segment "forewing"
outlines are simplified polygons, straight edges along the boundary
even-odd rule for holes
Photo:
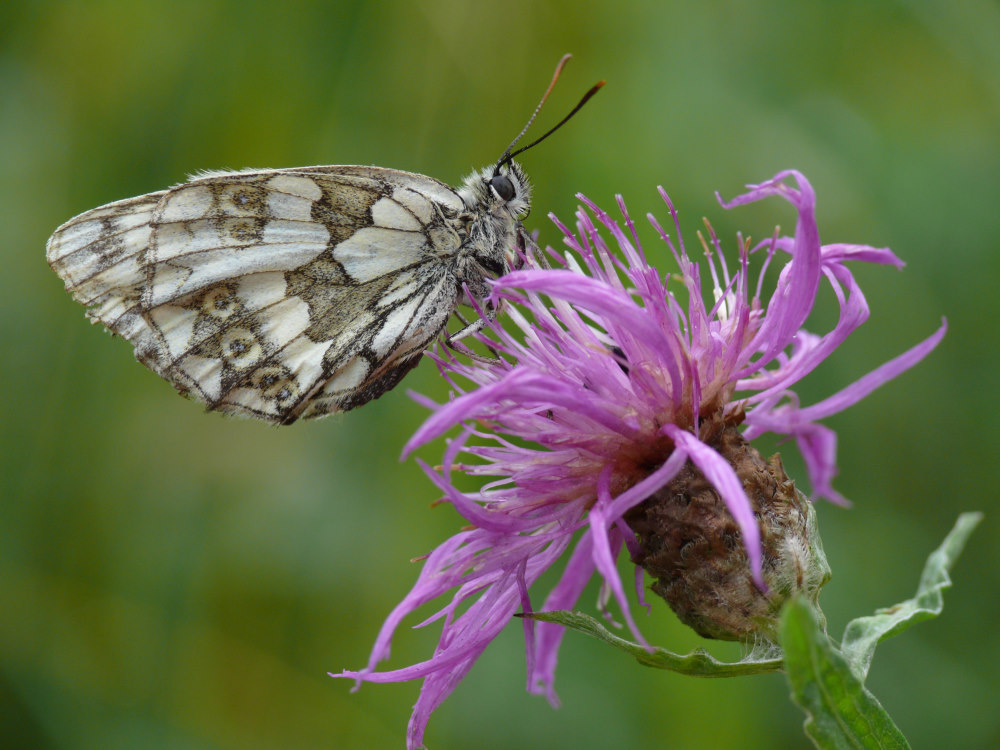
[[[462,207],[460,198],[443,183],[416,174],[370,167],[317,167],[301,169],[209,174],[178,187],[94,209],[61,226],[48,242],[48,259],[75,298],[88,307],[88,315],[133,343],[138,358],[185,393],[217,409],[283,423],[358,406],[392,387],[445,325],[458,296],[445,261],[461,242],[456,218]]]

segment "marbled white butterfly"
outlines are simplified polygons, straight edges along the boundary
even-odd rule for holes
[[[445,330],[449,319],[468,293],[480,307],[490,290],[487,281],[509,271],[530,203],[530,184],[513,157],[544,139],[573,115],[604,83],[594,86],[568,116],[535,142],[512,153],[512,149],[534,119],[568,59],[563,57],[549,86],[528,123],[497,163],[469,176],[457,190],[429,176],[370,166],[334,166],[204,173],[170,189],[112,203],[81,214],[58,228],[47,243],[47,259],[75,299],[87,307],[89,317],[132,343],[137,358],[183,393],[217,410],[283,424],[358,407],[392,389]],[[476,329],[480,319],[455,335]]]

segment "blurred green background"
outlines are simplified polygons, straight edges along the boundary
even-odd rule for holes
[[[834,635],[851,618],[913,594],[923,561],[963,509],[984,509],[988,516],[956,569],[944,616],[882,646],[868,684],[916,747],[1000,747],[997,516],[998,285],[1000,266],[1000,8],[987,0],[690,2],[341,3],[111,0],[94,2],[8,2],[0,6],[0,199],[4,269],[0,277],[0,415],[0,746],[15,748],[399,748],[419,684],[367,685],[357,694],[325,672],[363,666],[380,622],[411,585],[419,568],[409,562],[452,534],[462,522],[448,507],[428,508],[438,494],[412,461],[398,462],[401,446],[427,414],[404,393],[408,387],[442,400],[447,388],[427,362],[394,392],[356,412],[281,429],[206,413],[134,361],[130,346],[91,326],[44,262],[44,241],[60,222],[99,204],[166,187],[201,169],[371,163],[429,174],[454,184],[471,169],[494,160],[522,125],[563,52],[576,53],[537,128],[553,123],[599,78],[609,84],[567,128],[522,159],[536,186],[532,227],[549,243],[560,242],[547,211],[570,220],[579,190],[607,206],[622,192],[636,216],[661,208],[654,187],[662,183],[679,206],[689,241],[707,215],[730,248],[739,227],[758,238],[795,219],[780,201],[724,213],[714,201],[789,166],[805,171],[817,191],[822,239],[890,246],[909,264],[905,270],[857,267],[873,319],[799,389],[806,403],[821,399],[930,334],[947,315],[950,333],[927,361],[828,424],[840,432],[840,491],[856,502],[849,511],[823,503],[818,511],[834,576],[822,599]],[[431,748],[807,747],[781,675],[703,682],[650,670],[584,636],[567,637],[556,682],[564,705],[558,712],[526,692],[520,625],[510,626],[432,719],[426,739]],[[651,641],[677,650],[707,644],[682,628],[663,604],[639,622]],[[436,633],[402,630],[389,666],[407,665],[430,655]],[[836,308],[827,294],[810,327],[829,326]],[[792,448],[784,454],[790,475],[806,480]],[[665,261],[665,252],[646,231],[649,255]],[[597,590],[592,587],[580,604],[592,612]],[[434,464],[442,442],[421,452]]]

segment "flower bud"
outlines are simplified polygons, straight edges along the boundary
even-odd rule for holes
[[[631,511],[627,519],[642,545],[632,560],[656,579],[651,589],[665,599],[681,620],[706,638],[752,642],[762,637],[775,642],[779,610],[788,598],[800,592],[815,603],[820,589],[831,576],[818,532],[815,509],[786,476],[778,454],[765,461],[728,419],[702,425],[702,439],[714,448],[733,467],[751,503],[760,530],[763,556],[762,571],[766,588],[762,590],[755,584],[740,530],[716,489],[690,461],[669,484]]]

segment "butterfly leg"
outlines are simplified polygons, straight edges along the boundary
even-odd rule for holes
[[[481,317],[474,321],[469,322],[456,310],[454,314],[464,326],[459,330],[447,335],[444,339],[444,344],[453,351],[459,353],[481,363],[493,363],[500,359],[499,352],[487,344],[484,344],[492,356],[485,356],[478,354],[459,342],[463,339],[482,330],[490,322],[496,318],[496,312],[491,308],[485,312],[487,317]]]

